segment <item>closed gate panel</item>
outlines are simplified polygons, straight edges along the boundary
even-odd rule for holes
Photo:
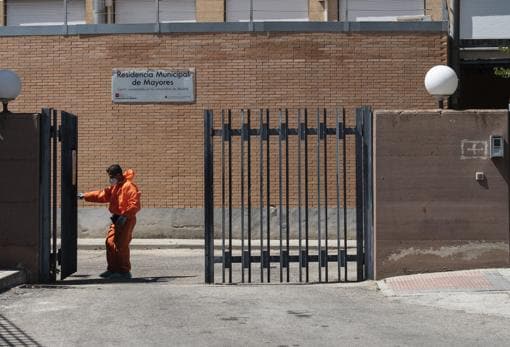
[[[61,139],[62,143],[61,148],[61,246],[60,256],[61,270],[61,280],[77,271],[77,117],[62,111]]]

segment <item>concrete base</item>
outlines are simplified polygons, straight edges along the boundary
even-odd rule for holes
[[[13,270],[12,271],[8,270],[0,270],[0,293],[18,285],[25,283],[27,279],[25,274],[23,271]]]
[[[204,231],[203,220],[203,208],[143,208],[137,216],[137,222],[134,238],[143,238],[202,239]],[[104,206],[100,208],[80,208],[78,214],[78,237],[83,238],[101,238],[105,236],[110,222],[110,214]],[[290,239],[298,239],[298,208],[292,208],[289,213],[290,227]],[[348,239],[354,239],[356,234],[355,215],[355,209],[347,209],[347,233]],[[330,208],[328,212],[328,233],[330,238],[336,238],[337,213],[336,208]],[[234,209],[232,214],[233,238],[241,238],[241,209]],[[277,208],[271,208],[271,238],[279,238],[279,212]],[[309,238],[317,238],[317,209],[309,209]],[[252,235],[260,235],[260,213],[258,209],[252,209]],[[221,238],[222,209],[215,209],[215,238]],[[343,210],[340,210],[340,234],[343,239]],[[321,230],[324,236],[324,215],[323,213]],[[225,210],[226,225],[228,225],[228,210]],[[302,234],[304,238],[305,226],[302,222]],[[264,223],[264,234],[266,233],[265,222]],[[301,214],[304,218],[304,208]],[[245,224],[247,220],[247,212],[245,218]],[[247,233],[247,226],[244,231]]]

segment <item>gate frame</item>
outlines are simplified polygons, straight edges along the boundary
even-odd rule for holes
[[[357,256],[355,256],[357,264],[357,281],[368,279],[373,279],[374,272],[373,197],[373,133],[372,129],[373,117],[372,109],[368,106],[356,108],[356,128],[345,128],[345,123],[342,125],[343,129],[342,136],[352,134],[356,136],[355,146],[356,156],[356,219]],[[224,140],[235,135],[246,136],[246,129],[244,121],[244,109],[242,129],[236,130],[230,129],[231,110],[228,111],[229,120],[228,129],[222,123],[222,129],[213,129],[213,122],[214,116],[212,109],[204,110],[204,229],[205,283],[214,284],[214,264],[216,263],[214,255],[214,163],[213,136],[220,136]],[[266,119],[267,125],[261,126],[259,136],[269,139],[269,135],[282,135],[278,132],[274,134],[269,127],[269,110],[266,110]],[[334,129],[328,129],[324,122],[324,129],[319,122],[318,114],[318,124],[315,130],[318,137],[324,132],[333,131],[335,135],[339,136],[339,123]],[[318,261],[320,266],[322,258],[319,245]],[[345,263],[353,259],[344,253]],[[238,261],[244,264],[244,253]],[[341,257],[341,252],[338,248],[337,258]],[[225,264],[224,253],[221,258],[221,262]],[[289,129],[285,127],[285,135],[289,134]],[[280,254],[278,262],[282,263],[282,255]],[[301,123],[296,131],[299,136]],[[320,149],[320,142],[318,142],[318,154]],[[307,134],[313,133],[306,128]],[[228,256],[232,258],[230,251]],[[262,262],[263,253],[260,257]],[[234,262],[229,258],[230,263]]]

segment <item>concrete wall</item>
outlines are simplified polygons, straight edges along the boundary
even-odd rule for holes
[[[37,281],[39,273],[39,247],[40,243],[39,226],[39,130],[38,117],[34,115],[6,115],[0,113],[0,201],[0,269],[18,268],[26,270],[30,281]]]
[[[382,278],[399,274],[476,268],[508,266],[509,262],[508,117],[507,111],[408,111],[404,112],[380,111],[375,113],[375,133],[374,137],[375,153],[375,240],[376,278]],[[491,134],[504,135],[506,155],[503,159],[489,159],[486,149]],[[484,172],[487,179],[481,182],[475,180],[475,172]]]

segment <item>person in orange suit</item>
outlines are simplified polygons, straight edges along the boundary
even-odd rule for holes
[[[130,251],[129,247],[136,222],[136,213],[141,210],[140,199],[141,193],[133,182],[134,173],[131,169],[123,173],[122,169],[117,163],[107,168],[106,172],[108,173],[110,186],[102,190],[88,192],[86,193],[79,193],[78,197],[88,202],[105,203],[109,203],[109,210],[112,214],[111,218],[111,222],[106,239],[107,270],[99,275],[102,277],[112,279],[131,279]]]

